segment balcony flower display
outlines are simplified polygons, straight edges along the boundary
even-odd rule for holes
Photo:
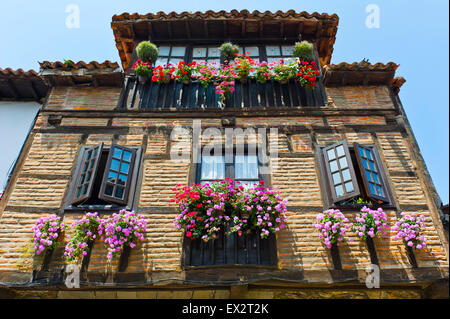
[[[196,68],[196,62],[187,63],[187,65],[184,61],[180,61],[177,66],[177,67],[174,72],[174,77],[176,80],[185,84],[189,84],[190,83],[192,79],[192,75]]]
[[[356,222],[352,224],[352,229],[361,240],[366,240],[368,237],[373,238],[381,234],[385,235],[387,230],[389,229],[388,220],[386,213],[380,208],[373,210],[364,206],[361,210],[356,217]]]
[[[255,78],[258,82],[263,84],[272,79],[273,77],[273,73],[271,67],[269,67],[269,64],[265,61],[264,61],[260,63],[257,63],[256,69]]]
[[[423,234],[425,227],[425,217],[422,215],[418,216],[413,213],[409,213],[401,212],[401,219],[394,218],[396,221],[395,225],[391,229],[397,233],[393,238],[397,240],[402,239],[405,245],[419,250],[421,249],[425,249],[427,245],[427,238]]]
[[[293,63],[284,63],[284,59],[279,59],[281,60],[273,62],[272,61],[271,66],[273,66],[274,79],[278,81],[282,84],[286,84],[289,80],[294,78],[296,73],[296,65]]]
[[[307,62],[309,61],[299,61],[296,76],[297,80],[300,84],[301,86],[305,88],[312,89],[316,87],[316,83],[319,75],[320,74],[315,61]]]
[[[199,81],[202,86],[206,89],[212,83],[213,83],[219,72],[219,70],[216,65],[218,64],[215,62],[209,63],[203,62],[199,62],[201,63],[197,63],[196,67],[195,72],[192,77]]]
[[[246,83],[250,73],[254,71],[255,69],[256,64],[254,60],[248,56],[243,54],[236,54],[236,57],[234,61],[234,69],[241,83]],[[249,52],[246,53],[249,54]]]
[[[145,83],[148,79],[148,78],[152,76],[153,72],[153,68],[151,63],[149,62],[144,62],[139,59],[137,59],[137,61],[133,64],[132,68],[135,72],[136,76],[140,77],[139,78],[139,82],[141,83]]]
[[[216,94],[219,94],[222,103],[234,92],[235,88],[234,89],[235,81],[237,75],[232,65],[229,65],[223,64],[216,79]]]
[[[152,81],[158,83],[162,84],[163,83],[169,83],[172,78],[174,78],[173,74],[176,70],[174,66],[170,64],[168,65],[160,66],[156,66],[153,70],[153,72]]]
[[[49,216],[40,218],[32,228],[33,232],[34,253],[39,256],[42,252],[51,251],[56,247],[58,238],[64,230],[65,226],[60,217],[53,215]]]
[[[230,227],[229,233],[236,232],[240,235],[256,230],[261,230],[261,237],[266,238],[271,233],[275,233],[285,227],[286,219],[281,216],[286,210],[286,201],[282,199],[272,190],[264,187],[262,181],[255,187],[248,189],[228,178],[224,180],[218,180],[214,183],[196,184],[189,186],[178,185],[173,189],[176,193],[171,202],[175,202],[179,207],[179,212],[174,221],[174,228],[185,230],[187,238],[196,239],[201,239],[206,242],[217,237],[220,230],[224,230]]]
[[[99,227],[99,234],[106,244],[108,252],[107,256],[110,260],[116,257],[119,257],[125,245],[133,249],[136,245],[138,240],[143,241],[147,222],[142,215],[138,215],[131,211],[131,212],[123,209],[117,214],[113,214],[112,217],[107,220],[101,220]]]
[[[316,221],[313,225],[319,232],[318,236],[323,242],[325,246],[330,250],[335,243],[338,247],[344,240],[344,236],[351,226],[348,219],[338,210],[333,209],[329,209],[317,215]]]
[[[99,217],[97,212],[93,213],[88,212],[88,213],[72,223],[71,228],[73,228],[74,232],[72,236],[66,246],[65,249],[64,255],[69,262],[73,262],[78,260],[87,255],[88,248],[89,244],[99,237],[99,231],[100,225],[105,222]]]

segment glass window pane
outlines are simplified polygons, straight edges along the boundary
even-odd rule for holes
[[[364,168],[369,169],[369,167],[366,159],[362,158],[362,161]]]
[[[331,160],[335,159],[335,153],[334,149],[331,149],[327,151],[327,155],[329,160]]]
[[[340,168],[343,169],[348,167],[348,165],[346,157],[343,157],[339,159]]]
[[[365,157],[366,157],[364,151],[364,149],[360,147],[359,146],[359,150],[360,156]]]
[[[117,173],[111,172],[109,172],[108,177],[108,182],[115,183],[116,183]]]
[[[160,57],[156,60],[155,65],[156,66],[162,66],[167,65],[168,61],[168,58],[164,57]]]
[[[88,184],[85,184],[82,189],[82,195],[85,195],[87,192]]]
[[[171,58],[170,57],[169,64],[178,65],[179,61],[180,62],[184,60],[180,58]]]
[[[220,58],[220,49],[218,48],[208,48],[208,57],[216,57]]]
[[[124,151],[123,154],[123,160],[129,162],[131,161],[131,157],[132,153],[128,151]]]
[[[84,173],[83,175],[81,175],[80,181],[79,185],[80,183],[80,185],[84,183],[85,177]]]
[[[81,193],[81,186],[77,188],[76,198],[80,197]]]
[[[337,162],[338,161],[334,160],[329,162],[330,166],[331,173],[332,172],[338,171],[338,167]]]
[[[334,185],[339,184],[342,182],[341,177],[339,172],[332,174],[332,178],[333,178]]]
[[[289,58],[283,58],[283,63],[285,64],[289,64],[293,62],[295,62],[295,58],[291,58],[287,57]]]
[[[372,154],[370,150],[368,149],[364,150],[366,151],[366,154],[368,159],[373,160]]]
[[[127,178],[127,176],[125,175],[120,174],[118,180],[117,179],[117,184],[124,185],[125,185]]]
[[[379,178],[378,179],[378,174],[376,173],[372,173],[375,183],[380,184],[381,184]]]
[[[124,192],[124,188],[120,187],[116,187],[114,197],[119,198],[121,199],[123,196]]]
[[[255,186],[260,182],[256,181],[244,181],[246,180],[242,181],[241,179],[239,186],[240,185],[244,186],[245,189],[247,189],[251,188]]]
[[[91,177],[91,172],[89,172],[91,171],[87,172],[85,182],[86,182],[90,181]]]
[[[282,53],[282,55],[285,56],[293,56],[293,51],[294,47],[292,46],[283,46],[281,47]]]
[[[344,192],[342,184],[340,185],[339,185],[335,187],[336,195],[338,197],[343,196],[344,194]]]
[[[368,183],[369,185],[369,189],[371,194],[375,194],[376,195],[377,193],[375,189],[375,185],[372,183]]]
[[[184,47],[174,47],[176,46],[172,47],[172,49],[171,56],[174,57],[183,57],[185,56],[185,52],[186,48]]]
[[[88,167],[88,163],[85,163],[83,168],[83,172],[87,172],[86,171]]]
[[[245,54],[251,57],[258,57],[259,55],[259,48],[256,46],[248,46],[250,47],[245,47]]]
[[[266,46],[266,52],[267,56],[279,56],[281,55],[280,48],[279,46]]]
[[[92,154],[92,150],[89,150],[87,156],[86,161],[89,160],[90,160]]]
[[[122,162],[120,169],[120,172],[126,174],[128,173],[129,168],[129,164],[127,163]]]
[[[160,57],[167,56],[165,57],[169,56],[170,51],[170,47],[168,46],[160,46],[158,49],[158,54]]]
[[[203,57],[201,58],[206,58],[207,54],[207,48],[205,47],[194,47],[193,50],[193,57],[196,58]]]
[[[211,65],[216,67],[219,68],[220,63],[220,59],[208,59],[207,63],[209,64],[207,65]]]
[[[110,169],[117,171],[119,170],[119,163],[121,163],[117,160],[113,159],[111,163]]]
[[[105,194],[109,196],[112,196],[113,190],[113,185],[107,184],[105,188]]]
[[[113,151],[113,157],[119,159],[121,159],[122,154],[122,150],[118,148],[115,147]]]
[[[369,171],[365,171],[365,174],[368,181],[373,182],[373,179],[370,172]]]
[[[350,181],[351,182],[347,182],[343,185],[345,185],[346,192],[349,193],[354,191],[354,187],[352,182]]]
[[[242,179],[240,178],[247,179],[257,179],[258,177],[258,160],[256,155],[236,155],[235,158],[235,178],[238,179]]]
[[[369,161],[370,167],[371,170],[375,172],[377,171],[375,165],[375,164],[373,161]]]
[[[281,59],[279,58],[270,58],[270,56],[267,60],[267,61],[269,64],[273,62],[277,62]]]
[[[336,147],[336,150],[338,157],[344,156],[345,155],[344,148],[341,144],[340,146]]]
[[[96,160],[91,160],[89,164],[89,170],[90,170],[94,167],[95,161]]]
[[[93,154],[92,157],[95,158],[97,156],[98,148],[96,148],[93,150]]]
[[[201,179],[203,180],[207,179],[211,180],[218,179],[224,179],[225,177],[225,169],[224,156],[202,156],[201,171]]]
[[[376,185],[377,192],[379,196],[384,196],[384,194],[381,186],[380,185]]]
[[[351,176],[350,171],[349,169],[346,169],[342,171],[342,175],[345,182],[346,181],[351,180]]]

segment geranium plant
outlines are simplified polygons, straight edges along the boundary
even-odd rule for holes
[[[236,232],[240,235],[256,230],[260,232],[262,238],[267,238],[270,233],[275,233],[285,227],[286,219],[281,216],[286,210],[286,203],[275,191],[265,187],[262,180],[256,187],[246,188],[239,183],[228,178],[224,180],[218,180],[214,183],[196,184],[189,186],[177,185],[173,190],[177,193],[170,202],[175,202],[179,207],[180,212],[176,217],[174,221],[175,228],[185,230],[187,237],[193,239],[201,238],[205,242],[217,238],[218,232],[229,228],[229,233]]]
[[[54,215],[50,215],[52,216],[43,217],[38,220],[32,229],[34,234],[33,235],[34,251],[36,255],[40,255],[42,252],[51,251],[56,247],[58,238],[64,230],[65,226],[60,217]]]
[[[216,94],[219,94],[222,103],[228,98],[229,98],[234,91],[235,80],[237,76],[232,65],[222,65],[219,73],[217,78],[216,87]]]
[[[156,66],[153,70],[153,72],[152,81],[158,83],[167,83],[173,78],[173,74],[176,70],[174,66],[170,64],[168,65],[160,66]]]
[[[299,61],[296,76],[298,81],[302,87],[311,89],[316,87],[316,83],[319,75],[320,74],[316,64],[315,61],[307,62],[309,61]]]
[[[132,68],[137,76],[152,76],[153,72],[153,68],[151,63],[149,62],[144,62],[139,59],[137,59],[137,61],[133,64]]]
[[[264,61],[260,63],[257,63],[256,70],[255,79],[260,83],[265,83],[273,78],[273,75],[272,70],[269,66],[269,64],[265,61]]]
[[[190,82],[192,78],[192,75],[196,68],[196,62],[192,62],[187,64],[186,65],[184,61],[180,61],[178,64],[176,69],[174,73],[174,77],[177,81],[182,82],[186,84]]]
[[[77,220],[73,222],[71,226],[74,230],[73,234],[66,246],[65,249],[64,255],[69,262],[77,261],[78,260],[87,254],[89,244],[99,237],[99,228],[103,221],[99,216],[97,212],[93,213],[88,212]]]
[[[213,62],[212,63],[200,62],[202,63],[197,63],[195,75],[194,73],[193,77],[194,77],[198,80],[203,87],[206,88],[212,83],[219,72],[219,70],[216,66],[217,63]]]
[[[283,59],[278,60],[280,61],[275,61],[271,63],[271,66],[273,66],[274,79],[280,82],[281,83],[285,83],[289,81],[290,79],[294,78],[296,73],[296,69],[295,65],[291,62],[286,64]]]
[[[356,222],[352,224],[352,229],[361,240],[366,240],[368,237],[373,238],[381,234],[385,235],[387,230],[389,229],[388,218],[385,212],[380,208],[373,210],[364,206],[361,210],[356,217]]]
[[[248,78],[249,74],[255,70],[255,62],[253,59],[246,55],[242,54],[238,54],[235,59],[234,62],[234,70],[241,81],[242,83],[246,83],[246,82]]]
[[[396,232],[394,239],[399,240],[399,239],[403,240],[404,244],[408,246],[417,249],[422,249],[426,248],[427,244],[426,245],[427,239],[423,234],[425,227],[425,217],[422,215],[418,216],[413,213],[408,213],[402,212],[401,215],[402,216],[398,221],[395,217],[396,223],[391,229]]]
[[[143,241],[147,222],[143,216],[139,214],[137,215],[132,211],[128,211],[124,209],[119,211],[119,213],[114,213],[111,218],[105,221],[101,221],[99,228],[99,232],[107,247],[108,252],[107,256],[109,260],[120,256],[125,246],[132,248],[136,246],[138,240]]]
[[[315,228],[320,232],[318,236],[329,250],[335,243],[338,247],[343,240],[346,233],[350,228],[351,224],[350,224],[348,219],[338,210],[330,209],[318,214],[316,218],[316,223],[313,224]]]

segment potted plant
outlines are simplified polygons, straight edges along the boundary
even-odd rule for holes
[[[137,55],[140,60],[144,62],[148,62],[151,64],[155,63],[158,57],[158,49],[156,45],[148,41],[142,41],[137,45],[136,50]]]
[[[356,216],[356,222],[352,224],[352,229],[360,239],[364,241],[369,238],[373,238],[381,234],[385,235],[387,230],[389,229],[388,220],[387,214],[380,208],[373,210],[365,206],[361,210]]]
[[[152,64],[148,62],[144,62],[139,59],[137,59],[137,61],[133,64],[132,68],[135,72],[136,76],[138,76],[138,79],[141,84],[145,84],[151,76],[152,76],[153,72]]]
[[[196,78],[205,89],[212,83],[218,74],[219,70],[216,66],[216,62],[211,63],[201,62],[202,63],[197,63],[193,77]]]
[[[195,71],[196,66],[196,62],[192,62],[187,64],[186,65],[184,61],[180,61],[174,73],[174,78],[178,81],[183,83],[184,84],[189,84],[191,81],[193,72]]]
[[[270,68],[268,63],[265,61],[264,61],[260,63],[257,63],[256,67],[256,71],[255,78],[259,83],[263,83],[263,84],[272,79],[273,77],[272,69]]]
[[[34,253],[39,256],[42,252],[46,253],[52,251],[56,247],[58,239],[64,237],[63,234],[65,226],[60,217],[53,215],[49,216],[40,218],[32,228],[33,232]]]
[[[274,79],[278,81],[282,84],[286,84],[289,80],[295,77],[295,66],[292,62],[287,64],[286,63],[285,64],[283,59],[278,60],[280,61],[276,61],[272,63],[273,67],[272,69],[274,74]]]
[[[316,218],[316,223],[312,224],[319,232],[318,236],[323,242],[326,247],[330,249],[335,245],[339,246],[341,241],[343,243],[346,232],[351,226],[348,219],[338,210],[331,209],[318,214]]]
[[[409,213],[401,212],[401,219],[393,218],[397,221],[391,229],[397,233],[393,238],[397,240],[401,239],[406,246],[420,250],[426,248],[427,244],[426,245],[427,239],[423,234],[425,227],[425,217],[422,215],[418,216],[413,213]]]
[[[303,41],[301,42],[296,42],[294,48],[293,53],[294,57],[298,57],[300,61],[308,61],[313,58],[314,50],[313,44],[307,41]]]
[[[320,74],[316,64],[315,61],[307,62],[309,61],[299,61],[296,76],[297,80],[300,84],[303,87],[309,89],[313,89],[316,87],[317,81],[319,74]]]
[[[234,69],[237,74],[239,79],[240,79],[241,83],[246,83],[248,79],[249,74],[254,71],[255,67],[255,63],[253,59],[252,59],[248,56],[243,54],[239,54],[235,59],[234,65]]]
[[[175,67],[171,65],[166,65],[164,66],[158,66],[153,69],[153,72],[152,81],[160,84],[165,83],[165,84],[169,83],[172,78],[173,78],[173,74],[175,71]]]
[[[237,76],[232,65],[223,64],[220,70],[216,80],[216,94],[219,94],[221,103],[224,103],[230,96],[234,91],[235,80]]]
[[[237,55],[238,55],[239,51],[239,47],[229,42],[225,42],[227,43],[223,43],[220,47],[220,51],[225,60],[225,64],[228,64],[231,60],[232,62]]]

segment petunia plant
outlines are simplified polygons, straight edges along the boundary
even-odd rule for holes
[[[352,229],[361,240],[366,240],[368,237],[373,238],[381,234],[385,235],[387,230],[389,229],[388,220],[387,214],[380,208],[373,210],[364,206],[358,214],[357,212],[356,221],[352,226]]]
[[[97,212],[93,213],[88,212],[77,220],[73,222],[71,226],[74,230],[73,234],[66,246],[65,249],[64,255],[69,262],[79,261],[82,257],[87,255],[88,249],[89,244],[99,237],[99,229],[101,224],[105,221],[99,217]]]
[[[338,247],[343,240],[344,242],[344,237],[351,226],[348,219],[343,215],[343,213],[336,209],[330,209],[316,215],[316,221],[313,225],[319,232],[318,236],[323,242],[325,246],[330,250],[335,243]]]
[[[107,256],[110,260],[116,257],[119,257],[125,246],[132,248],[136,246],[138,240],[143,241],[147,222],[143,216],[139,214],[136,214],[132,211],[123,210],[118,213],[113,214],[112,217],[105,221],[101,221],[99,228],[99,233],[107,247],[108,252]]]
[[[397,240],[401,239],[407,247],[411,247],[417,249],[422,249],[426,248],[427,244],[426,245],[427,239],[423,234],[425,227],[425,217],[422,215],[418,216],[413,213],[409,213],[401,212],[401,219],[393,218],[397,221],[391,229],[397,233],[393,238]]]
[[[40,218],[32,228],[33,232],[34,253],[39,256],[42,252],[51,251],[56,247],[58,238],[64,230],[65,226],[60,217],[53,215]]]

